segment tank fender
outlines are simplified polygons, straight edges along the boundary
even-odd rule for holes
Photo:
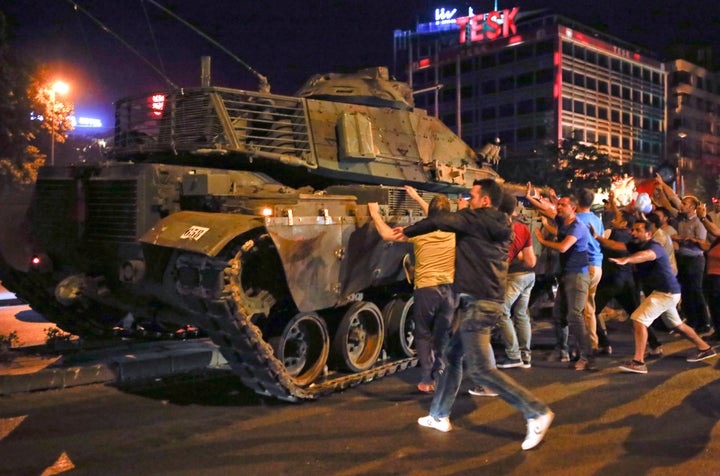
[[[339,284],[340,265],[343,251],[343,229],[354,228],[354,224],[328,223],[318,223],[314,217],[306,222],[305,217],[295,217],[293,225],[288,225],[287,220],[281,219],[269,219],[266,224],[268,232],[275,246],[282,263],[290,291],[298,309],[304,312],[335,306],[341,299],[341,290]]]
[[[325,221],[312,217],[295,217],[293,225],[289,225],[286,218],[267,219],[266,227],[282,262],[290,291],[298,309],[304,312],[342,305],[352,300],[353,296],[370,287],[398,282],[405,278],[402,266],[403,256],[413,251],[409,244],[383,242],[372,223],[358,223],[351,217],[333,217]]]
[[[239,235],[255,228],[265,226],[262,217],[229,214],[211,213],[188,211],[182,211],[168,216],[160,221],[140,238],[141,242],[149,244],[205,254],[212,257],[221,252],[230,241]]]

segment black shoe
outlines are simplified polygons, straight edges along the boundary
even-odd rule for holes
[[[708,347],[707,349],[700,351],[695,355],[691,356],[686,359],[687,362],[699,362],[706,359],[712,358],[717,356],[716,351],[712,347]]]
[[[597,355],[611,355],[613,350],[611,346],[609,345],[605,345],[607,346],[599,346],[596,351]]]
[[[660,346],[653,348],[650,349],[646,357],[646,359],[652,360],[661,358],[663,355],[663,349],[661,345]]]
[[[496,364],[496,367],[502,369],[507,369],[511,368],[522,367],[523,363],[521,359],[514,359],[506,358]]]
[[[633,360],[626,362],[622,363],[619,367],[619,369],[625,372],[637,373],[642,374],[648,374],[648,369],[644,362],[640,362]]]

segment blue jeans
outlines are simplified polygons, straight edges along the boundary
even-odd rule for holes
[[[511,273],[507,275],[507,284],[502,317],[498,325],[504,342],[506,355],[510,359],[521,359],[525,361],[530,361],[531,325],[528,309],[529,300],[535,281],[535,272],[524,272],[522,273]]]
[[[452,336],[444,354],[446,366],[438,381],[429,414],[436,418],[448,418],[460,386],[463,374],[463,357],[467,358],[467,371],[473,384],[483,386],[497,393],[503,399],[522,413],[526,419],[535,418],[548,412],[549,408],[532,394],[505,373],[497,370],[490,341],[491,331],[501,318],[503,304],[491,301],[477,300],[466,294],[459,295],[461,301],[458,316],[460,320],[459,328]]]
[[[557,296],[553,309],[554,326],[557,340],[556,348],[566,356],[569,350],[568,341],[568,327],[576,341],[576,348],[581,359],[588,359],[592,357],[591,343],[584,315],[584,310],[590,282],[590,274],[576,273],[567,273],[560,276]]]
[[[450,283],[442,285],[419,288],[414,290],[413,318],[415,323],[414,335],[417,354],[421,367],[421,383],[431,385],[434,381],[434,373],[443,367],[442,358],[442,351],[449,339],[451,327],[456,305],[454,292]]]

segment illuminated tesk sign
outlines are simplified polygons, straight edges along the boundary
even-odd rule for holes
[[[460,27],[460,34],[459,39],[460,43],[471,43],[486,40],[495,40],[499,38],[504,38],[517,33],[517,28],[515,22],[515,18],[519,10],[517,6],[510,10],[497,11],[471,16],[456,18],[455,21]]]

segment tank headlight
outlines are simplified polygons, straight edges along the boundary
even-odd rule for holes
[[[45,273],[53,271],[53,264],[51,259],[47,255],[43,253],[35,254],[30,258],[30,269],[37,272]]]
[[[140,260],[128,260],[121,265],[119,269],[119,278],[121,282],[136,282],[140,281],[143,277],[145,273],[145,263]]]
[[[269,207],[266,207],[262,209],[261,213],[263,217],[271,217],[273,214],[273,209]]]

